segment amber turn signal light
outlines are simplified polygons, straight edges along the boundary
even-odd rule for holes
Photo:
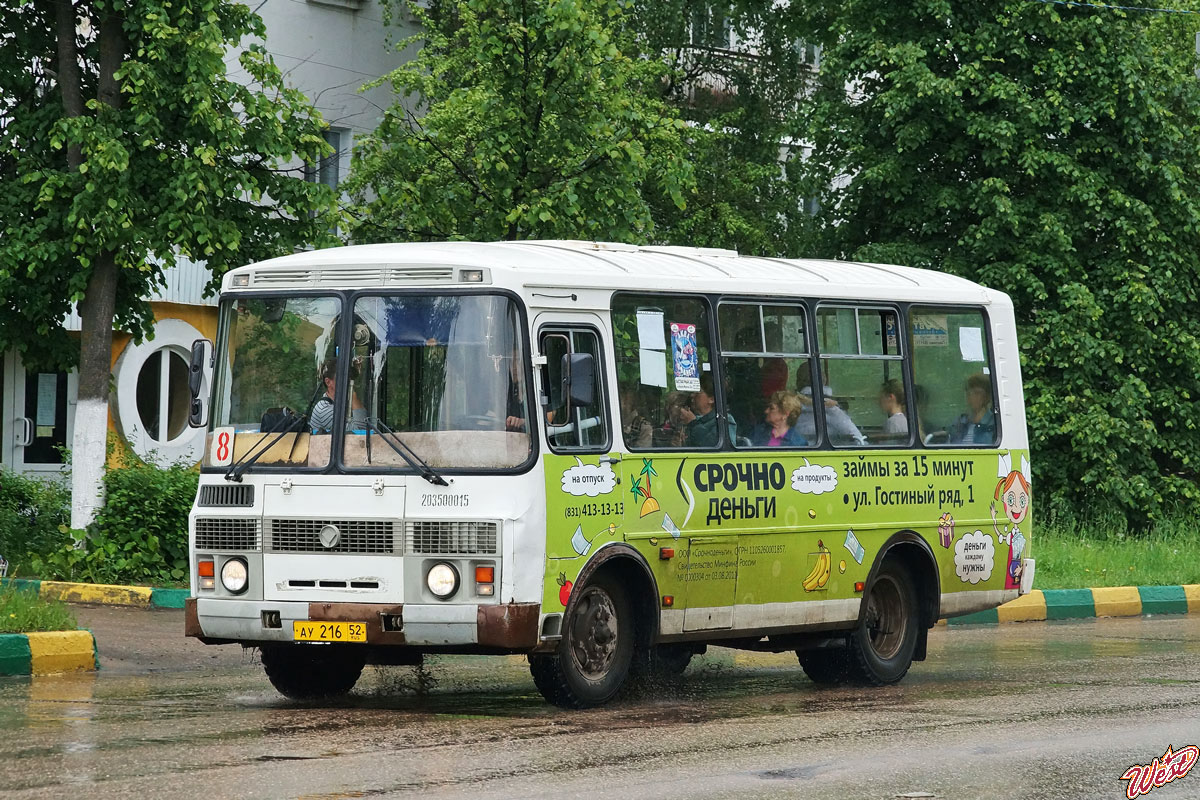
[[[201,560],[197,562],[197,575],[200,577],[215,577],[215,568],[214,561],[210,559],[206,560]]]
[[[863,592],[865,587],[865,582],[856,582],[854,585],[854,592]]]
[[[666,595],[662,597],[662,607],[673,607],[674,599],[672,595]]]
[[[675,552],[674,548],[670,547],[660,547],[660,560],[669,560],[675,556]]]
[[[494,583],[494,567],[490,566],[477,566],[475,569],[475,583]]]

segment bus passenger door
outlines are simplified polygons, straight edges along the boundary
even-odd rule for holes
[[[696,537],[688,539],[688,557],[686,575],[686,606],[683,623],[683,631],[694,631],[731,628],[733,619],[733,606],[735,601],[738,555],[737,536],[720,536]]]

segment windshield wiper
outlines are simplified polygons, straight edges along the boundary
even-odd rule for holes
[[[323,379],[319,384],[305,414],[294,418],[288,425],[277,433],[266,446],[253,449],[240,459],[231,464],[224,477],[227,481],[241,482],[244,472],[286,435],[304,427],[311,415],[313,409],[320,398],[321,393],[325,388]]]
[[[375,427],[384,434],[380,438],[392,448],[412,468],[417,471],[425,480],[434,485],[449,486],[448,482],[440,475],[409,446],[399,438],[397,433],[378,418],[366,418],[369,438],[370,427]]]

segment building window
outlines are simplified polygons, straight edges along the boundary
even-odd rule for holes
[[[340,129],[330,128],[324,131],[323,137],[332,149],[331,153],[321,159],[315,164],[308,165],[305,170],[305,177],[308,181],[324,184],[332,189],[336,190],[340,183],[340,166],[346,132]]]
[[[114,367],[115,394],[112,415],[119,432],[129,447],[139,458],[164,466],[175,463],[192,464],[199,460],[204,439],[204,430],[190,428],[188,421],[190,402],[188,375],[191,343],[203,336],[195,327],[179,319],[163,319],[156,322],[154,337],[139,344],[128,343]]]
[[[149,439],[161,443],[176,439],[187,429],[190,394],[188,384],[188,361],[181,349],[164,347],[152,353],[142,366],[137,378],[136,399],[138,416]]]

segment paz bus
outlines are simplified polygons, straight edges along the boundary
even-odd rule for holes
[[[526,654],[535,685],[550,702],[569,707],[602,705],[632,680],[677,675],[708,645],[797,654],[800,666],[815,683],[893,684],[926,655],[927,631],[940,619],[995,607],[1032,589],[1028,444],[1013,309],[1008,296],[952,275],[882,264],[747,257],[725,250],[566,241],[381,244],[303,252],[234,269],[222,278],[217,340],[193,346],[191,424],[208,429],[199,488],[189,525],[191,596],[186,605],[186,633],[206,643],[256,646],[271,684],[289,698],[350,692],[366,664],[416,665],[426,653]]]

